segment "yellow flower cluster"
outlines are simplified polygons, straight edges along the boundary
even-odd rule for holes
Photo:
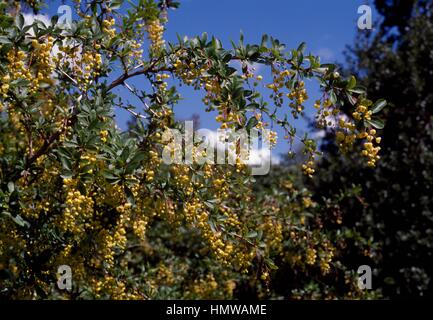
[[[323,274],[326,274],[330,272],[330,264],[332,261],[333,256],[334,258],[334,252],[333,248],[329,246],[330,245],[326,242],[322,245],[326,248],[323,251],[323,249],[319,251],[320,261],[320,267]]]
[[[108,142],[107,141],[108,136],[109,134],[107,130],[101,130],[99,134],[100,136],[101,141],[104,143]]]
[[[314,166],[314,162],[313,160],[309,160],[307,163],[302,165],[302,169],[305,175],[306,175],[311,178],[312,178],[315,171]]]
[[[156,53],[163,49],[165,42],[163,38],[164,28],[164,27],[159,19],[155,19],[147,22],[146,26],[146,30],[148,34],[149,39],[151,43],[150,48],[151,48],[151,52]]]
[[[99,255],[102,259],[106,268],[109,269],[113,267],[114,265],[114,259],[116,244],[115,240],[113,236],[108,230],[104,229],[100,231],[100,241],[98,251]],[[93,263],[95,267],[101,267],[100,262],[101,264],[101,260],[97,260],[95,257]]]
[[[173,273],[173,270],[162,263],[161,262],[158,266],[157,277],[158,283],[170,286],[173,286],[176,282],[175,277]]]
[[[264,132],[264,138],[267,143],[269,143],[269,144],[271,148],[275,146],[277,143],[277,141],[278,137],[277,132],[269,130],[268,130]]]
[[[65,45],[59,46],[59,51],[56,60],[66,67],[71,68],[73,73],[68,76],[75,80],[82,90],[86,90],[90,84],[91,80],[92,79],[100,75],[100,68],[102,64],[102,55],[96,51],[100,46],[99,44],[95,44],[95,50],[91,49],[84,49],[79,46]]]
[[[202,88],[206,91],[206,95],[203,99],[204,104],[209,106],[212,100],[220,100],[219,96],[221,91],[221,87],[220,82],[216,79],[207,75],[206,76],[207,67],[198,65],[198,64],[187,60],[185,53],[180,50],[176,54],[177,59],[173,64],[175,74],[184,81],[183,82],[189,85],[193,85],[196,90]],[[234,112],[231,107],[230,97],[225,101],[219,101],[218,108],[218,114],[215,119],[221,123],[221,129],[233,128],[242,122],[239,115]]]
[[[300,114],[304,109],[303,103],[308,99],[308,95],[306,90],[304,81],[298,81],[295,86],[293,90],[291,92],[287,94],[287,97],[292,101],[288,104],[292,110],[292,115],[296,118],[298,114]]]
[[[235,251],[233,255],[233,257],[231,263],[239,268],[240,271],[244,273],[248,273],[248,268],[252,265],[252,261],[256,256],[256,248],[249,246],[251,247],[238,246]]]
[[[329,120],[328,121],[328,117],[332,115],[334,117],[338,115],[340,111],[334,104],[333,106],[331,102],[329,99],[325,99],[322,106],[322,104],[321,100],[316,100],[314,106],[314,108],[318,110],[316,117],[316,124],[318,128],[324,128],[327,126],[331,126],[333,122]]]
[[[139,239],[144,239],[146,228],[151,214],[149,214],[150,206],[150,198],[146,198],[141,192],[139,181],[136,177],[130,176],[126,176],[129,181],[138,181],[130,189],[136,200],[134,207],[130,202],[126,201],[124,191],[121,185],[117,184],[107,186],[104,193],[98,192],[95,194],[97,203],[102,203],[107,205],[116,209],[117,215],[113,216],[114,220],[110,224],[108,228],[99,223],[94,224],[94,230],[97,230],[97,236],[95,237],[97,245],[97,254],[92,259],[92,265],[97,268],[103,267],[107,270],[112,269],[115,265],[115,258],[116,252],[123,252],[126,248],[128,230],[131,230]],[[104,211],[98,212],[96,214],[98,220],[104,220]]]
[[[339,123],[339,125],[340,130],[341,129],[345,131],[338,131],[336,134],[336,140],[339,147],[346,152],[351,149],[357,137],[356,130],[356,126],[354,122],[343,120],[345,119],[339,119],[338,125]]]
[[[78,76],[77,82],[81,85],[84,90],[89,86],[91,79],[99,75],[99,69],[102,63],[102,57],[99,53],[87,51],[82,54],[81,63],[81,68],[76,68],[76,72]]]
[[[141,45],[138,41],[134,40],[131,40],[131,44],[130,45],[132,50],[131,51],[129,54],[129,65],[130,65],[134,64],[134,60],[135,61],[142,58],[143,53],[143,49],[141,49]]]
[[[65,205],[63,215],[58,222],[59,227],[64,231],[69,231],[78,237],[79,237],[86,232],[86,228],[91,228],[91,223],[89,223],[89,219],[91,219],[93,215],[93,200],[91,197],[83,195],[76,187],[77,181],[70,178],[65,178],[63,181],[63,187],[66,194]]]
[[[238,115],[230,111],[229,103],[225,102],[218,106],[218,116],[214,117],[216,121],[221,123],[220,129],[221,128],[222,129],[235,128],[237,124],[240,120]]]
[[[35,72],[35,77],[32,82],[32,85],[37,88],[40,82],[43,82],[51,84],[53,83],[52,76],[52,72],[54,71],[55,65],[53,62],[57,62],[56,57],[52,58],[52,50],[54,42],[54,38],[49,35],[45,43],[40,44],[36,39],[32,41],[32,45],[36,56],[36,63],[34,64]]]
[[[111,18],[103,20],[103,25],[102,30],[108,37],[108,39],[111,39],[115,37],[116,33],[115,23],[115,19],[114,18]]]
[[[309,265],[314,265],[316,261],[317,257],[317,253],[316,249],[309,247],[306,251],[306,263]]]
[[[262,115],[261,113],[257,113],[253,116],[256,118],[258,122],[255,127],[260,130],[261,129],[262,129],[268,126],[268,123],[264,122],[260,119],[262,119]]]
[[[365,139],[366,141],[363,145],[362,155],[367,158],[367,163],[369,167],[373,167],[376,165],[376,161],[381,158],[378,154],[381,149],[380,146],[376,146],[381,143],[381,138],[376,136],[376,130],[372,129],[368,132],[366,131],[356,134],[355,128],[355,124],[340,119],[340,126],[347,129],[349,133],[345,133],[340,131],[336,133],[336,139],[339,146],[342,150],[346,151],[350,149],[353,145],[356,139]]]
[[[356,109],[352,114],[352,115],[354,119],[359,121],[362,120],[371,120],[372,111],[368,110],[368,109],[366,106],[362,105],[358,105]]]
[[[215,279],[214,275],[212,274],[207,274],[206,277],[201,278],[195,280],[192,286],[192,290],[194,294],[200,297],[212,297],[212,295],[218,288],[218,283]]]
[[[220,105],[218,108],[219,111],[224,111],[226,115],[230,113],[230,106],[231,102],[229,97],[227,101],[222,101],[219,97],[219,95],[221,91],[221,86],[218,80],[214,78],[210,77],[201,77],[200,80],[200,86],[204,87],[206,91],[206,95],[203,101],[204,101],[205,105],[209,105],[211,100],[220,100]]]
[[[131,220],[132,207],[132,203],[127,202],[122,205],[119,205],[116,209],[120,214],[117,221],[117,224],[114,230],[113,241],[114,239],[115,246],[121,250],[124,250],[126,247],[126,240],[127,242],[126,233],[126,228],[129,224]]]
[[[274,250],[279,252],[282,251],[283,247],[282,243],[283,239],[283,225],[279,222],[274,220],[269,217],[266,217],[265,221],[262,223],[261,227],[263,231],[266,236],[267,248],[269,250]]]
[[[375,147],[374,143],[378,144],[382,141],[380,137],[376,137],[376,129],[372,129],[368,132],[370,133],[365,132],[359,135],[362,137],[366,139],[368,141],[363,144],[364,149],[362,151],[362,155],[367,158],[368,162],[367,163],[369,167],[375,167],[376,163],[376,161],[381,158],[378,154],[382,147],[378,146]]]
[[[217,194],[219,200],[220,199],[222,200],[227,198],[228,197],[229,187],[226,180],[222,178],[218,178],[213,180],[213,183],[217,191],[216,190]]]
[[[199,228],[204,239],[208,242],[210,247],[215,255],[219,261],[226,265],[230,263],[229,258],[233,251],[233,245],[229,242],[225,244],[222,240],[222,236],[221,232],[213,232],[209,224],[209,214],[205,209],[203,203],[202,203],[195,199],[185,202],[183,212],[186,220],[190,223]]]
[[[117,300],[135,300],[142,299],[138,292],[132,292],[132,293],[127,290],[125,282],[118,280],[114,276],[107,274],[102,280],[94,281],[92,286],[95,293],[95,297],[98,299],[109,297],[110,299]]]
[[[148,163],[148,167],[144,171],[146,179],[147,182],[151,182],[154,180],[155,174],[155,170],[157,169],[161,162],[162,161],[157,151],[153,150],[150,150],[149,152],[150,158]]]
[[[156,80],[159,82],[158,87],[161,92],[162,93],[164,94],[167,90],[168,84],[165,80],[170,78],[170,76],[171,75],[162,73],[163,74],[157,74],[156,76]]]
[[[304,196],[302,199],[302,203],[305,208],[309,208],[313,206],[314,206],[314,202],[312,201],[311,197],[307,196]]]
[[[7,54],[8,68],[6,73],[2,76],[2,83],[0,87],[0,96],[6,97],[11,81],[22,79],[30,81],[29,90],[30,93],[34,93],[38,90],[41,83],[53,84],[52,74],[54,70],[57,59],[52,57],[51,53],[54,42],[54,37],[48,36],[43,44],[34,38],[31,43],[33,49],[31,62],[27,61],[29,56],[23,51],[15,49],[10,50]]]
[[[8,67],[8,73],[3,76],[3,81],[1,87],[1,92],[4,97],[6,97],[6,94],[9,89],[11,81],[19,79],[24,79],[30,82],[35,78],[32,76],[30,68],[26,64],[27,56],[24,51],[12,49],[7,53]]]
[[[7,75],[2,76],[2,84],[0,87],[0,95],[3,97],[7,97],[7,93],[9,89],[10,85],[9,83],[11,79],[9,75],[10,74],[5,74]],[[0,112],[3,111],[3,106],[0,107]]]
[[[95,154],[90,153],[86,153],[81,156],[82,162],[80,162],[80,168],[85,168],[87,169],[87,173],[92,174],[93,172],[93,170],[92,165],[93,167],[96,163],[97,165],[97,159]]]
[[[25,205],[22,209],[22,215],[27,219],[36,219],[43,213],[48,213],[50,209],[51,204],[50,201],[49,201],[42,199],[39,201],[34,200],[34,196],[32,193],[26,194],[25,193],[26,190],[23,190],[22,201]]]
[[[189,62],[185,60],[184,54],[181,50],[176,53],[177,60],[173,63],[174,71],[177,76],[183,80],[183,82],[189,85],[193,84],[194,82],[201,78],[201,75],[206,72],[206,68],[197,66],[194,62]]]
[[[134,233],[138,238],[143,239],[145,236],[146,229],[148,224],[148,219],[146,219],[142,217],[137,217],[133,220],[132,229]]]
[[[5,97],[7,96],[7,92],[8,92],[10,86],[9,81],[10,83],[10,76],[7,74],[1,77],[2,82],[1,80],[2,85],[0,87],[0,96]],[[3,105],[0,105],[0,112],[4,111],[3,110]]]
[[[170,77],[170,75],[165,73],[161,73],[156,75],[156,79],[157,81],[161,81],[165,79],[169,79]]]
[[[184,192],[187,196],[192,195],[194,190],[191,181],[190,173],[190,169],[188,166],[180,165],[176,165],[172,167],[172,173],[174,177],[175,185],[177,187]]]
[[[273,77],[273,81],[272,83],[267,85],[266,87],[272,90],[277,94],[281,88],[285,87],[286,77],[291,76],[291,72],[288,70],[281,71],[275,68],[272,69]]]

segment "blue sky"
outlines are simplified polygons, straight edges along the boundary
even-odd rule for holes
[[[346,46],[353,43],[357,31],[358,7],[363,4],[368,4],[369,0],[329,0],[325,1],[313,0],[295,1],[291,0],[180,0],[181,5],[179,9],[170,11],[165,37],[167,41],[177,42],[177,34],[186,35],[191,37],[205,32],[220,39],[225,47],[231,47],[230,40],[238,41],[241,29],[247,43],[259,43],[263,33],[271,35],[287,45],[289,49],[297,46],[303,41],[307,43],[307,51],[322,57],[322,62],[344,62],[343,52]],[[195,91],[186,89],[181,89],[184,99],[175,109],[178,119],[189,119],[194,112],[200,116],[201,128],[216,129],[215,114],[205,113],[201,100],[202,96]],[[313,101],[318,97],[318,86],[312,83],[306,83],[311,99],[306,103],[307,113],[311,114]],[[117,122],[121,128],[125,128],[126,122],[129,118],[129,114],[125,112],[116,112]],[[274,155],[289,151],[287,144],[281,138],[274,151]],[[46,12],[55,14],[60,1],[52,1]],[[304,121],[298,125],[299,130],[308,130]],[[277,131],[280,137],[285,134],[281,131]]]

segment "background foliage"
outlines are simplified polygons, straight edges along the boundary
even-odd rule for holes
[[[384,110],[385,127],[382,133],[382,158],[376,170],[360,169],[358,157],[343,158],[338,155],[330,134],[321,147],[326,155],[321,164],[323,169],[311,185],[316,200],[340,192],[349,192],[356,186],[362,186],[360,193],[339,207],[344,214],[343,224],[354,228],[377,244],[379,248],[370,263],[377,268],[376,285],[381,287],[386,297],[432,297],[432,284],[433,206],[431,201],[432,185],[432,137],[433,71],[432,58],[433,48],[432,1],[376,1],[377,8],[384,16],[379,30],[370,34],[360,33],[355,45],[348,52],[348,65],[346,69],[358,75],[360,82],[368,88],[373,97],[386,96],[390,106]]]

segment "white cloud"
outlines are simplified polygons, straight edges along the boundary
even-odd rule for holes
[[[41,14],[37,14],[25,13],[23,14],[24,20],[24,25],[26,26],[31,25],[34,21],[38,20],[42,22],[47,26],[49,26],[51,25],[51,21],[49,17],[47,15]]]
[[[251,166],[260,166],[270,161],[272,165],[273,164],[278,164],[282,161],[279,157],[272,154],[272,150],[270,151],[264,146],[261,148],[255,145],[249,150],[249,155],[248,159],[247,164]],[[200,129],[199,132],[204,138],[205,136],[205,141],[209,143],[209,147],[214,148],[217,150],[224,150],[227,146],[228,154],[233,160],[236,156],[236,154],[233,147],[233,143],[226,143],[220,140],[219,136],[217,131],[204,129]]]
[[[321,130],[317,131],[310,135],[311,138],[314,139],[321,139],[325,137],[326,133],[326,131],[324,130]]]
[[[265,162],[269,161],[268,156],[268,151],[263,149],[252,149],[249,156],[248,164],[254,166],[259,166],[263,164]],[[281,161],[280,157],[273,155],[271,150],[271,156],[270,160],[272,165],[278,165]]]

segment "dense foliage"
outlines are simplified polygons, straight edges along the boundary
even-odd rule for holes
[[[43,4],[29,0],[22,9],[17,2],[1,2],[0,7],[0,217],[0,296],[7,298],[111,298],[116,299],[269,297],[306,298],[367,297],[377,293],[360,290],[356,284],[356,267],[347,267],[338,259],[347,248],[347,239],[362,238],[348,228],[326,229],[330,225],[341,225],[340,213],[327,214],[341,199],[330,200],[326,206],[319,207],[308,191],[292,182],[289,176],[281,177],[266,189],[257,188],[249,169],[238,153],[235,164],[219,165],[210,162],[166,165],[161,158],[162,149],[179,148],[164,133],[167,128],[184,129],[176,120],[172,107],[181,99],[179,86],[192,86],[203,99],[203,108],[214,113],[222,129],[265,129],[271,122],[284,128],[288,142],[301,144],[305,163],[293,170],[312,178],[318,153],[314,139],[298,136],[294,124],[304,112],[304,104],[308,97],[303,80],[318,80],[324,93],[316,103],[318,127],[332,127],[342,150],[350,154],[357,144],[362,144],[363,166],[375,167],[380,149],[377,130],[384,126],[377,115],[386,104],[384,100],[370,101],[353,76],[341,77],[333,65],[321,64],[319,58],[306,54],[304,44],[290,51],[277,40],[265,35],[260,45],[245,44],[242,38],[229,49],[224,49],[220,41],[205,34],[192,38],[179,38],[178,43],[164,43],[163,34],[170,9],[179,5],[173,1],[140,0],[134,3],[99,1],[76,1],[74,18],[70,24],[59,24],[56,16],[49,23],[37,20],[27,23],[21,13],[31,7],[36,11]],[[57,289],[57,267],[69,264],[73,274],[73,288],[71,292]],[[112,116],[117,108],[128,110],[135,121],[128,132],[120,132]],[[253,64],[261,64],[270,70],[271,78],[255,74]],[[273,131],[263,131],[263,138],[274,144],[277,136]],[[203,151],[195,144],[191,151],[195,160]],[[371,243],[359,240],[364,251],[369,253]],[[123,97],[128,94],[140,103],[133,104]],[[281,276],[289,284],[279,289]]]
[[[432,201],[433,181],[433,36],[433,10],[432,1],[377,1],[379,11],[384,14],[383,23],[377,31],[369,33],[361,32],[356,45],[349,52],[349,71],[355,72],[374,97],[385,96],[389,98],[389,108],[385,109],[384,116],[386,125],[382,133],[382,159],[375,170],[361,169],[358,156],[344,158],[337,154],[332,132],[322,146],[327,156],[321,163],[322,169],[314,182],[312,190],[316,198],[329,197],[338,192],[348,193],[356,186],[362,186],[355,196],[341,204],[339,210],[344,213],[343,224],[356,230],[373,241],[378,246],[376,253],[368,263],[376,269],[375,286],[381,288],[385,297],[431,297],[433,293],[433,205]],[[348,256],[343,259],[347,265],[359,263],[348,250]]]

